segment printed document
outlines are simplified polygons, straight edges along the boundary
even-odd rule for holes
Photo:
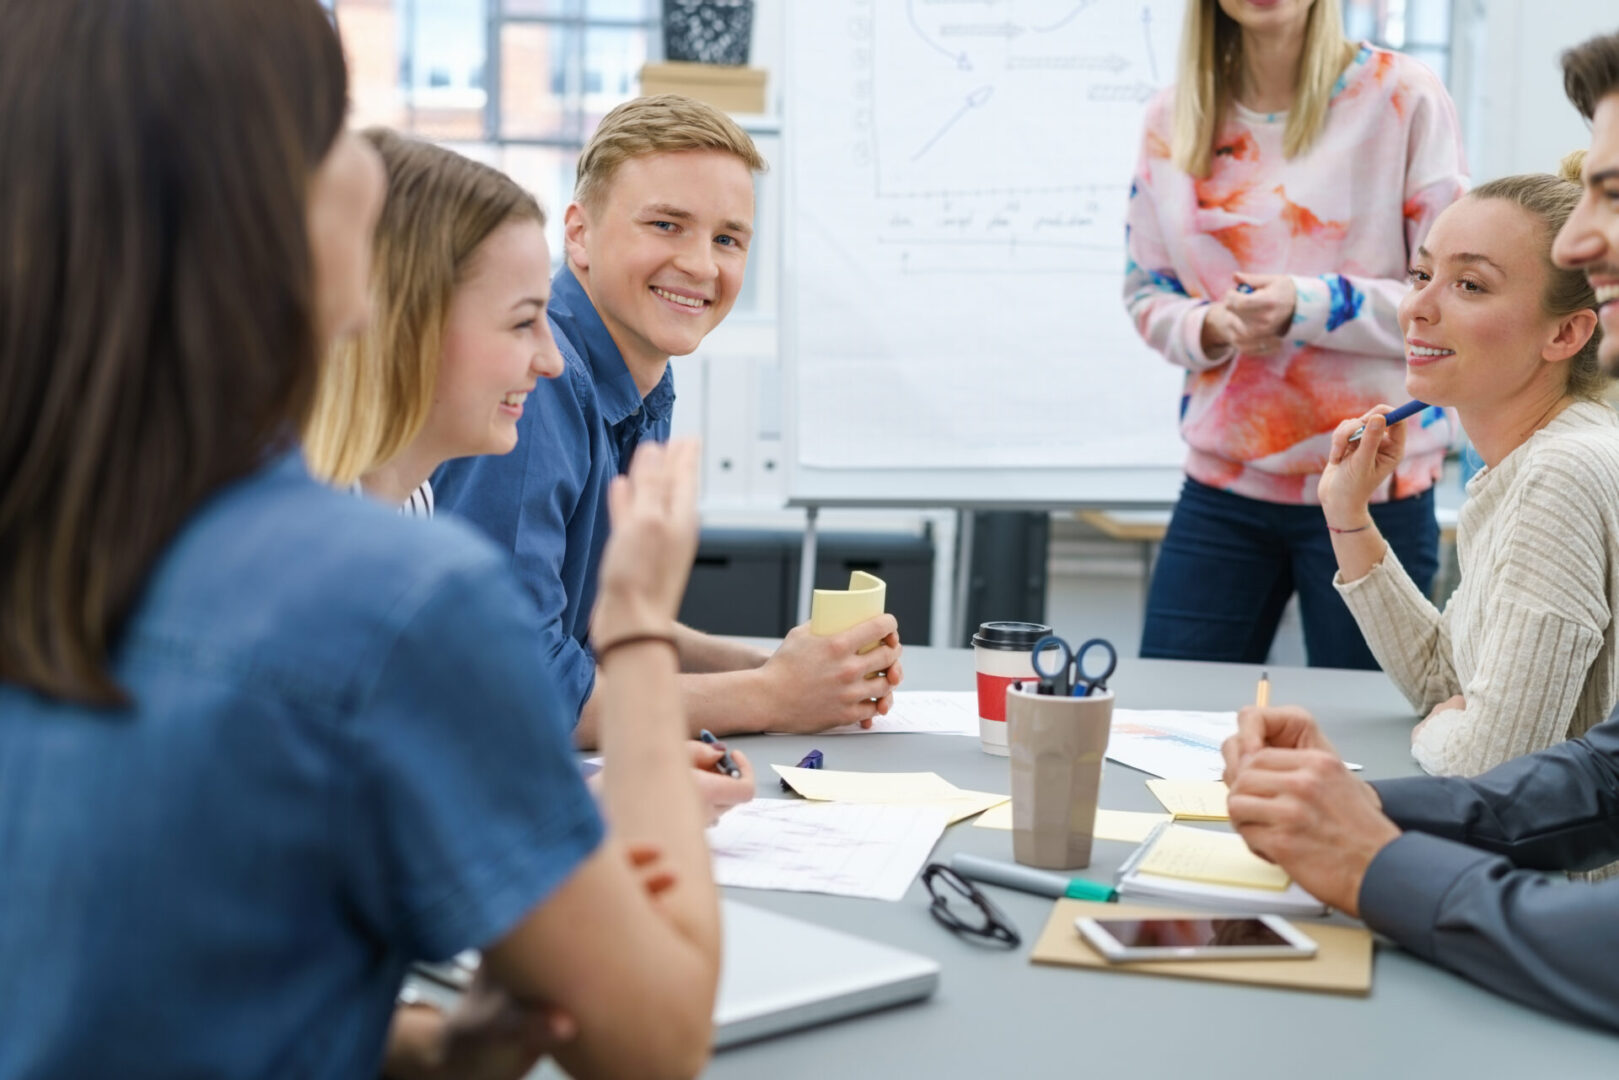
[[[732,808],[708,832],[716,882],[723,886],[832,894],[898,901],[925,864],[948,821],[947,811],[932,806],[813,803],[782,799],[760,799]]]

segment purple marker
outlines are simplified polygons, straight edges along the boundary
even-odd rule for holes
[[[1387,426],[1392,426],[1416,414],[1429,407],[1426,403],[1418,400],[1413,400],[1389,412],[1385,418]],[[1348,444],[1353,444],[1359,441],[1365,433],[1365,426],[1363,425],[1348,438]]]

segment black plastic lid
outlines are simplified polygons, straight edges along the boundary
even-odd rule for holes
[[[1052,628],[1043,624],[1015,621],[983,622],[971,640],[973,645],[995,650],[1018,651],[1030,651],[1041,638],[1053,633]]]

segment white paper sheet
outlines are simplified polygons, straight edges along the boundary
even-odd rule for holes
[[[1236,713],[1168,710],[1132,710],[1114,708],[1106,757],[1118,763],[1162,778],[1197,780],[1219,780],[1223,777],[1224,764],[1220,749],[1224,740],[1236,732]],[[1350,770],[1359,770],[1361,765],[1345,762]]]
[[[946,824],[948,813],[937,808],[897,805],[868,805],[761,799],[731,809],[708,833],[716,881],[722,886],[822,893],[898,901],[927,861]]]
[[[1160,777],[1183,779],[1218,780],[1222,777],[1224,765],[1220,750],[1221,743],[1236,731],[1236,713],[1157,710],[1132,710],[1115,708],[1106,757],[1120,764]]]
[[[876,717],[870,730],[853,724],[831,729],[821,734],[830,735],[884,733],[955,734],[977,737],[980,733],[976,691],[955,692],[894,691],[894,705],[887,715]]]

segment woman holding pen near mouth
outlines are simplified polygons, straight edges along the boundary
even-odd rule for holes
[[[1573,158],[1562,175],[1517,175],[1483,185],[1441,214],[1411,263],[1411,289],[1398,307],[1407,349],[1407,390],[1425,402],[1453,406],[1487,466],[1470,483],[1456,538],[1461,583],[1441,614],[1412,581],[1368,514],[1368,496],[1384,483],[1404,453],[1410,425],[1385,426],[1387,405],[1339,425],[1318,491],[1340,571],[1335,582],[1381,664],[1424,719],[1413,732],[1413,754],[1429,773],[1470,775],[1583,732],[1601,719],[1619,695],[1615,612],[1619,610],[1619,417],[1599,399],[1606,382],[1596,360],[1599,341],[1595,296],[1584,274],[1552,266],[1551,243],[1582,195]],[[1348,439],[1363,422],[1367,431],[1356,446]]]
[[[1339,0],[1188,0],[1176,85],[1150,103],[1128,209],[1127,308],[1145,342],[1186,372],[1179,424],[1187,446],[1186,479],[1150,583],[1141,653],[1151,657],[1263,662],[1287,601],[1297,591],[1310,665],[1370,668],[1376,663],[1330,581],[1335,567],[1314,493],[1336,423],[1399,395],[1405,370],[1395,311],[1409,258],[1436,215],[1466,187],[1454,106],[1435,75],[1407,56],[1344,40]],[[1420,583],[1437,568],[1438,533],[1430,493],[1455,427],[1437,411],[1414,421],[1409,454],[1373,497],[1380,525]]]

